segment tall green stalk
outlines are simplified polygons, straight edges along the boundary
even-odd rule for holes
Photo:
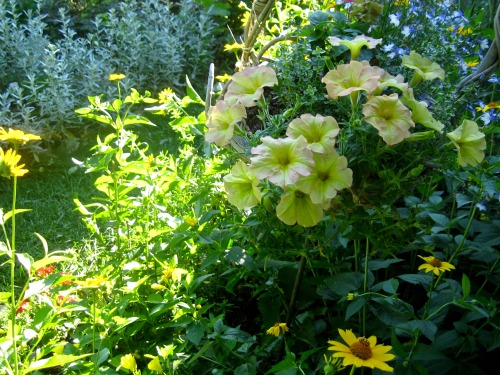
[[[18,352],[17,347],[16,332],[16,318],[17,306],[15,294],[15,264],[16,252],[15,248],[16,228],[15,214],[17,194],[17,176],[13,176],[13,186],[12,209],[11,226],[11,242],[10,247],[11,253],[10,282],[11,304],[11,330],[13,347],[14,355],[14,374],[17,375],[19,374]]]

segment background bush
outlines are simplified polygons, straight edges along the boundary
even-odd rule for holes
[[[90,11],[80,2],[79,18],[75,19],[78,8],[70,7],[64,2],[38,0],[29,6],[12,0],[0,0],[0,123],[5,126],[26,129],[33,132],[44,133],[44,139],[78,121],[73,110],[85,104],[87,96],[105,93],[113,96],[115,89],[107,81],[109,73],[124,73],[128,78],[123,82],[129,87],[156,92],[166,87],[179,88],[185,74],[195,79],[205,75],[214,50],[216,23],[206,8],[193,1],[163,2],[148,0],[111,3],[106,1],[94,2],[102,12]],[[54,12],[59,5],[67,5],[63,7]]]

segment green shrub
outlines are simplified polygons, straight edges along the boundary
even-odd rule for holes
[[[37,1],[35,9],[24,10],[17,2],[1,0],[0,8],[0,123],[9,127],[18,127],[46,135],[51,131],[57,131],[78,121],[73,110],[85,104],[87,95],[96,95],[104,92],[110,95],[116,95],[115,89],[108,84],[107,79],[110,73],[124,73],[128,76],[124,82],[141,90],[148,89],[155,93],[168,86],[179,88],[185,73],[195,79],[204,75],[212,56],[216,24],[206,9],[192,1],[184,0],[170,6],[153,0],[120,2],[104,13],[98,14],[92,22],[93,28],[82,35],[71,27],[72,20],[67,9],[60,8],[57,18],[58,33],[53,32],[55,22],[52,18],[49,25],[43,12],[43,1]]]

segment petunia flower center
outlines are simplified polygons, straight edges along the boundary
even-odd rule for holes
[[[330,177],[328,172],[319,172],[317,176],[319,180],[323,181],[327,181],[329,178]]]
[[[430,264],[434,267],[437,267],[438,268],[442,266],[442,264],[441,260],[437,258],[433,258],[429,263]]]
[[[380,117],[388,121],[392,119],[394,116],[393,117],[393,112],[389,110],[382,110],[380,114]]]
[[[300,198],[304,198],[305,194],[302,192],[297,190],[295,193],[296,197]]]
[[[372,349],[371,350],[370,344],[368,340],[364,338],[359,338],[358,341],[354,342],[350,347],[352,354],[359,358],[363,360],[367,360],[371,358],[373,356]]]
[[[290,160],[289,155],[279,155],[278,158],[278,163],[283,166],[286,166],[290,164]]]

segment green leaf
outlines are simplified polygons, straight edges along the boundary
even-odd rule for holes
[[[26,270],[29,273],[31,269],[31,264],[33,263],[33,259],[31,256],[31,255],[24,253],[17,253],[16,256],[19,262]]]
[[[189,327],[186,332],[186,338],[194,344],[198,346],[205,332],[206,328],[206,326],[200,321],[193,321],[189,326]]]
[[[51,256],[49,257],[43,258],[34,262],[33,262],[32,266],[31,266],[33,270],[37,270],[48,265],[48,264],[57,263],[65,261],[74,261],[74,258],[71,258],[63,256]]]
[[[123,121],[124,126],[130,125],[141,124],[153,126],[157,126],[147,118],[142,116],[136,115],[128,115]]]
[[[10,292],[0,292],[0,302],[3,304],[9,302],[11,294]]]
[[[3,255],[10,255],[10,252],[8,248],[6,243],[0,241],[0,256]]]
[[[314,348],[306,351],[302,353],[300,358],[299,362],[302,363],[315,353],[321,350],[325,350],[324,349],[323,347],[317,347],[319,348]]]
[[[40,293],[46,290],[52,286],[57,279],[59,279],[60,275],[58,274],[54,274],[40,280],[29,283],[28,288],[25,293],[23,298],[27,299],[28,298],[32,296]]]
[[[5,223],[11,218],[13,213],[12,210],[7,212],[6,212],[3,217],[3,222]],[[16,209],[15,212],[16,216],[19,213],[31,211],[31,209]]]
[[[231,9],[229,5],[221,2],[216,2],[209,7],[207,11],[209,15],[227,17],[231,14],[230,9]]]
[[[82,117],[87,118],[88,118],[104,124],[111,125],[113,122],[112,118],[110,117],[99,115],[98,115],[91,113],[84,114],[76,112]]]
[[[433,213],[429,213],[429,218],[430,216],[432,220],[441,226],[445,228],[446,228],[449,222],[449,218],[447,216],[440,214]]]
[[[244,267],[249,270],[255,270],[256,268],[252,257],[247,254],[245,250],[237,246],[235,246],[230,249],[225,251],[224,257],[229,261],[235,263]]]
[[[402,259],[388,259],[384,260],[369,260],[368,264],[368,268],[373,271],[377,270],[382,269],[388,268],[391,264],[398,263],[402,261]]]
[[[405,358],[406,356],[406,352],[403,345],[398,339],[396,335],[393,330],[393,332],[391,338],[391,345],[393,348],[394,352],[397,356],[401,358]]]
[[[397,279],[389,279],[391,280],[387,280],[382,283],[382,289],[388,293],[392,294],[396,294],[399,286],[399,283]]]
[[[437,325],[431,321],[425,320],[413,320],[411,321],[399,324],[395,328],[396,334],[403,334],[411,337],[414,332],[419,331],[425,336],[432,342],[433,341],[437,331]]]
[[[356,313],[365,305],[366,301],[364,297],[359,297],[349,303],[346,310],[345,321],[348,321],[350,317],[351,317]]]
[[[275,365],[267,372],[264,374],[275,374],[275,373],[295,375],[297,372],[297,366],[296,366],[294,358],[290,357],[287,357],[282,361]]]
[[[256,367],[254,364],[250,363],[246,363],[237,367],[234,372],[235,375],[255,375],[256,373]]]
[[[405,274],[398,276],[398,277],[403,280],[412,284],[416,284],[417,285],[419,284],[426,288],[430,285],[431,280],[431,276],[429,275],[417,274]]]
[[[346,273],[341,273],[334,276],[325,280],[325,285],[332,291],[337,295],[346,296],[350,292],[352,292],[361,289],[363,285],[364,276],[362,273],[352,272]]]
[[[253,343],[255,342],[255,338],[247,332],[243,331],[238,328],[226,327],[226,328],[221,336],[221,338],[234,341],[246,343]]]
[[[461,286],[462,284],[462,290],[464,299],[466,299],[470,294],[471,285],[470,280],[466,274],[462,274],[462,281]]]
[[[49,358],[39,360],[31,363],[27,369],[22,371],[23,375],[31,372],[49,368],[54,367],[61,366],[69,363],[74,362],[80,359],[90,356],[92,354],[86,354],[77,356],[71,355],[65,355],[61,354],[59,355],[55,355]]]
[[[192,85],[187,75],[186,77],[186,88],[187,96],[195,102],[200,104],[205,105],[205,103],[199,95],[195,90]]]
[[[99,365],[105,362],[108,358],[110,353],[108,348],[105,348],[100,351],[99,350],[97,361],[97,365]]]
[[[456,196],[455,194],[455,198],[457,202],[457,208],[463,207],[464,206],[470,203],[472,203],[472,199],[465,195],[459,193],[458,192]]]

